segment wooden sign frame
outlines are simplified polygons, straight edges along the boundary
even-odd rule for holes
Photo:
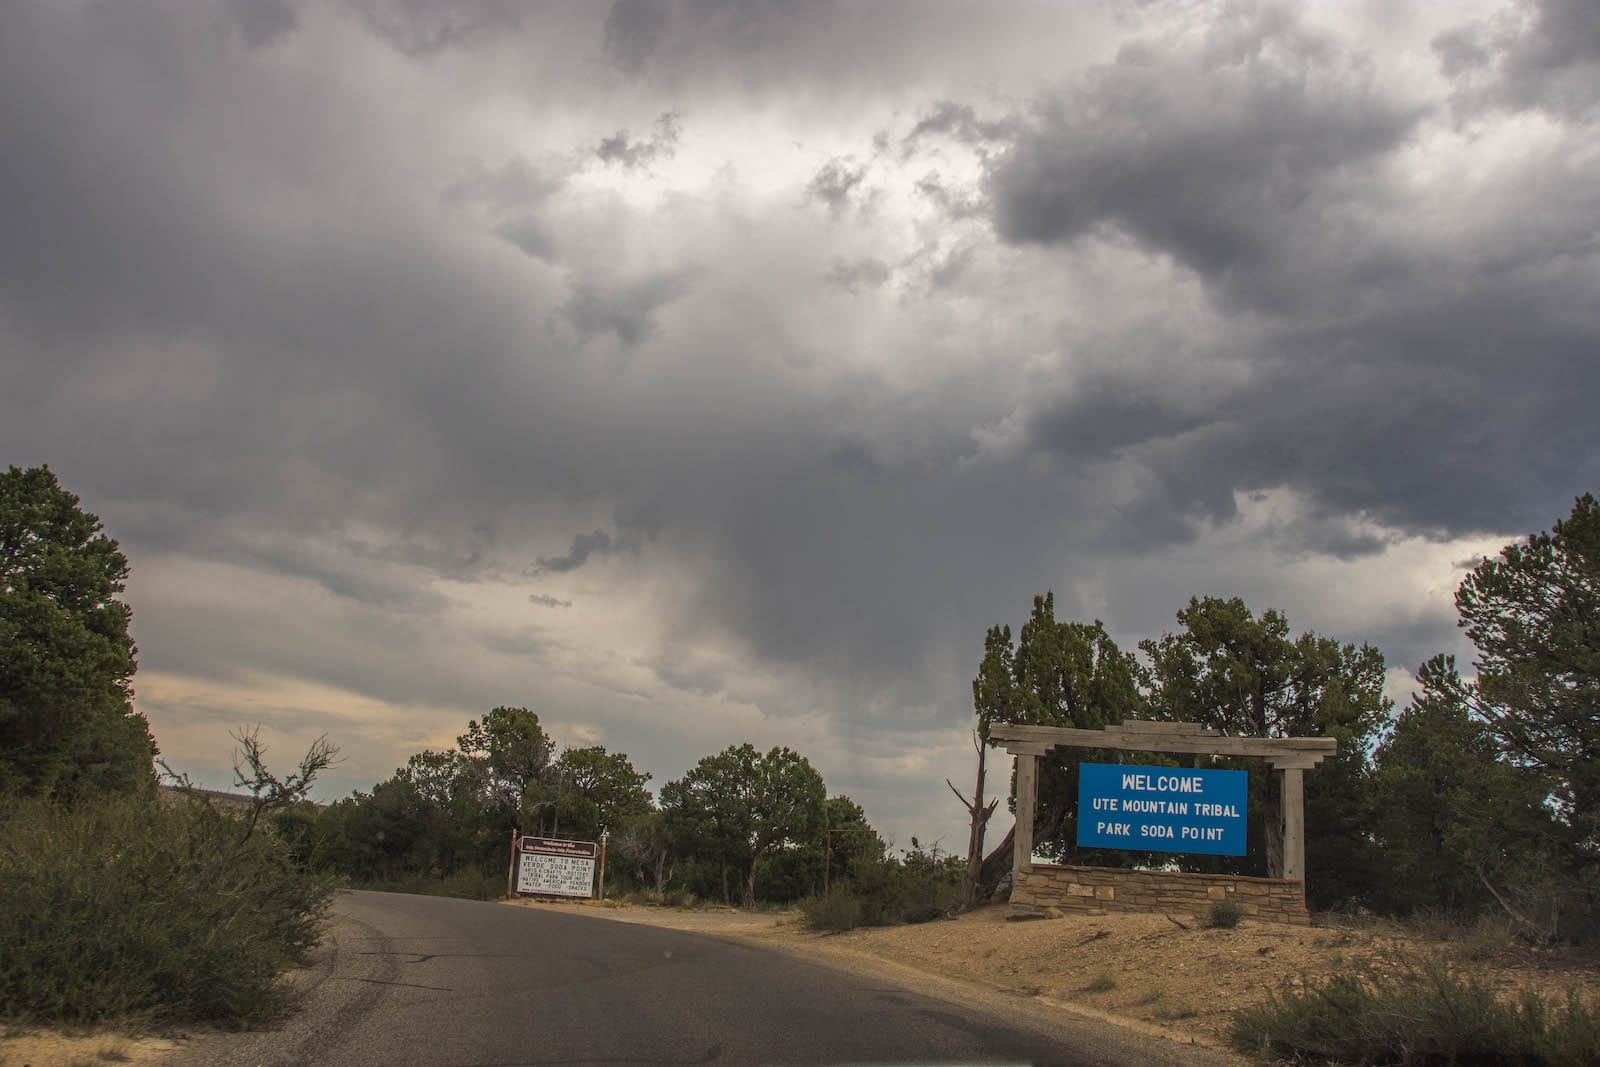
[[[1226,756],[1252,756],[1264,758],[1281,776],[1284,850],[1280,870],[1268,872],[1269,877],[1305,883],[1304,798],[1303,773],[1337,752],[1337,739],[1320,737],[1264,738],[1228,736],[1197,723],[1137,720],[1097,730],[992,723],[988,737],[1016,757],[1017,771],[1016,829],[1014,840],[1014,878],[1032,863],[1039,758],[1061,747]]]

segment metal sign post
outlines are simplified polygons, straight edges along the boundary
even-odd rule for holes
[[[510,857],[508,867],[506,895],[508,899],[515,895],[515,876],[518,852],[518,832],[514,827],[510,832],[511,836],[510,843]]]

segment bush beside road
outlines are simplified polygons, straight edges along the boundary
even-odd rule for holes
[[[1513,1005],[1531,993],[1562,1013],[1570,995],[1593,1011],[1600,1007],[1600,962],[1592,954],[1526,948],[1503,925],[1401,924],[1385,921],[1324,918],[1325,925],[1306,928],[1243,920],[1232,928],[1213,927],[1191,916],[1135,915],[1068,915],[1048,921],[1010,922],[1006,906],[987,907],[947,921],[826,933],[808,931],[799,910],[767,913],[517,901],[520,906],[583,910],[609,918],[742,938],[824,959],[843,967],[889,967],[1018,997],[1017,1003],[1109,1021],[1136,1031],[1225,1050],[1237,1010],[1265,1004],[1271,996],[1354,973],[1392,974],[1433,959]]]
[[[296,867],[282,842],[268,833],[246,836],[242,821],[202,803],[164,803],[143,793],[99,798],[68,809],[41,799],[19,802],[0,819],[0,1015],[10,1024],[256,1024],[279,1016],[291,1002],[279,975],[302,961],[315,942],[333,887]]]

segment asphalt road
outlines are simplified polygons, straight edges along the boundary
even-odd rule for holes
[[[315,967],[300,977],[306,992],[304,1008],[275,1031],[197,1035],[173,1056],[173,1065],[347,1065],[497,1067],[526,1064],[1001,1063],[1064,1064],[1187,1062],[1195,1050],[1157,1049],[1144,1042],[1019,1020],[738,941],[566,913],[447,899],[358,892],[341,897]]]

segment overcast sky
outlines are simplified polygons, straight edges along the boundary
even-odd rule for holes
[[[0,5],[0,463],[50,464],[130,556],[139,706],[168,758],[210,786],[228,785],[229,728],[257,722],[284,769],[321,732],[345,754],[320,797],[366,788],[498,703],[533,707],[559,743],[605,743],[663,783],[732,742],[793,746],[892,836],[964,848],[963,814],[942,779],[970,779],[970,684],[989,624],[1022,622],[1033,594],[1054,589],[1060,618],[1101,619],[1124,646],[1167,631],[1191,595],[1239,596],[1306,629],[1381,648],[1402,701],[1417,663],[1436,650],[1463,652],[1450,595],[1474,559],[1563,516],[1600,475],[1600,8],[1591,1],[1315,3],[576,3],[244,0],[143,3],[11,2]]]

